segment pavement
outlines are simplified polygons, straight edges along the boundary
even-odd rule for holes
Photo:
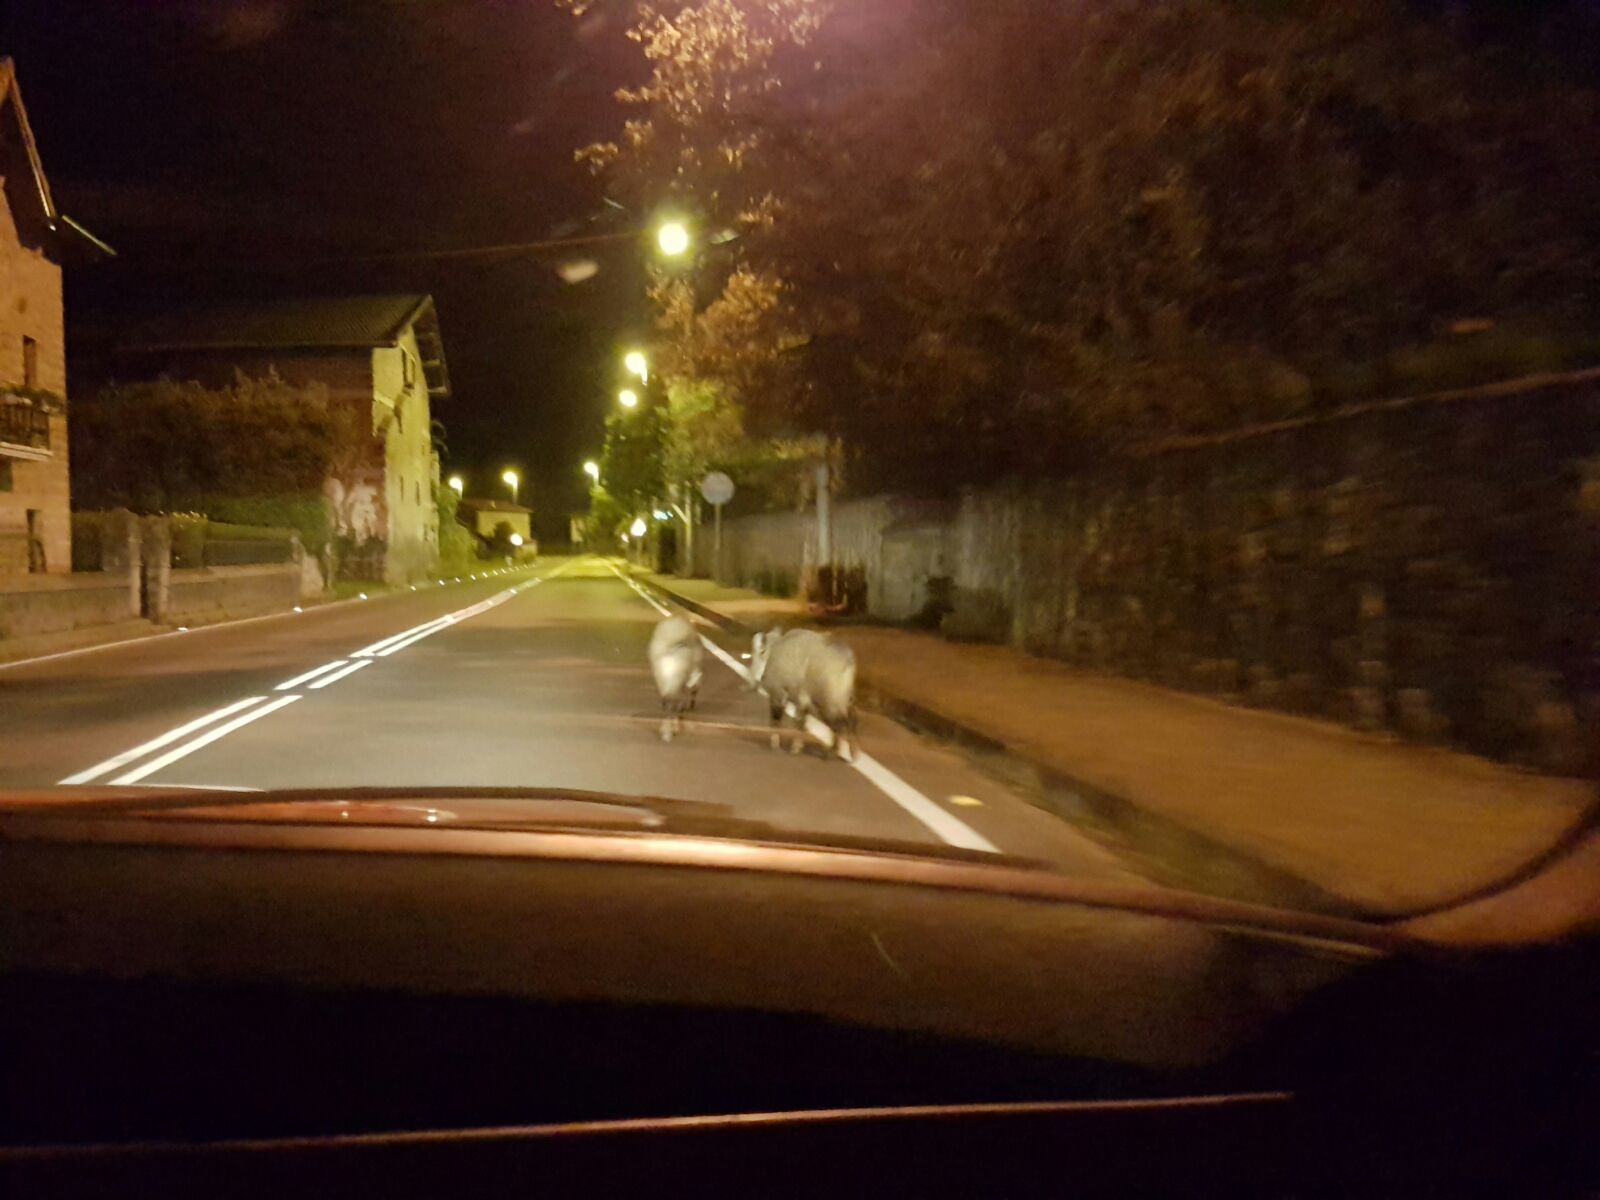
[[[724,804],[736,818],[766,823],[778,837],[811,840],[862,838],[1019,856],[1094,878],[1137,883],[1142,877],[1099,843],[1044,811],[954,749],[883,716],[865,716],[859,732],[870,753],[846,765],[814,746],[796,757],[769,749],[766,708],[741,677],[740,639],[708,629],[723,657],[707,656],[705,684],[684,733],[668,744],[658,738],[658,703],[644,654],[659,608],[604,558],[540,559],[534,567],[272,617],[202,628],[0,667],[0,794],[47,788],[64,801],[98,787],[273,789],[405,786],[568,788]]]
[[[1165,883],[1342,914],[1384,918],[1424,913],[1512,879],[1562,842],[1596,798],[1593,782],[1532,774],[1463,754],[1366,735],[1328,723],[1242,708],[1141,683],[1102,676],[1000,647],[949,642],[935,635],[871,625],[838,625],[832,632],[857,650],[860,689],[869,703],[965,748],[968,758],[1042,806],[1100,838],[1123,859]],[[648,575],[647,581],[701,608],[756,627],[807,621],[804,604],[703,581]]]

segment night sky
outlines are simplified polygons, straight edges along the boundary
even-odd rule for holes
[[[636,49],[598,17],[581,24],[548,0],[8,0],[0,53],[12,56],[58,205],[118,250],[118,259],[67,274],[68,349],[89,331],[153,304],[218,298],[429,290],[438,301],[455,396],[434,408],[448,429],[448,470],[464,470],[471,491],[485,491],[508,463],[525,469],[545,537],[565,530],[565,513],[585,503],[579,461],[597,450],[623,347],[646,328],[641,245],[627,238],[586,249],[474,257],[369,259],[373,257],[626,231],[638,218],[609,205],[572,150],[614,132],[621,120],[610,93],[641,70]],[[580,284],[564,283],[557,269],[581,257],[595,260],[599,272]]]

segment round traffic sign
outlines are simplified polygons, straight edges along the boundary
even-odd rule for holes
[[[734,496],[735,488],[733,481],[723,472],[709,472],[700,483],[701,494],[707,502],[715,506],[726,504]]]

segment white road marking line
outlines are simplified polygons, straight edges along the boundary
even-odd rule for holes
[[[569,561],[545,576],[536,578],[510,588],[474,605],[399,632],[354,652],[351,658],[372,658],[385,657],[446,628],[505,602],[521,591],[534,586],[564,571],[572,565]]]
[[[332,674],[326,676],[309,685],[309,690],[319,690],[350,675],[363,668],[372,665],[372,659],[356,660]]]
[[[345,665],[346,660],[340,659],[320,666],[277,685],[274,690],[281,691],[290,690],[297,686],[321,675]]]
[[[386,657],[408,646],[450,626],[454,622],[453,617],[424,628],[418,632],[404,639],[375,652],[374,657]]]
[[[865,752],[855,749],[849,764],[908,812],[931,829],[950,845],[998,854],[1000,849],[985,837],[914,788]],[[811,729],[815,718],[807,718],[807,728]]]
[[[848,764],[897,804],[950,845],[999,854],[998,847],[981,834],[947,811],[858,747],[853,747],[852,757]],[[736,658],[710,639],[701,634],[701,641],[711,653],[747,682],[753,682],[750,670]],[[624,574],[610,560],[605,560],[609,568],[631,588],[661,613],[671,616],[671,610],[660,604],[633,580]],[[831,749],[834,743],[833,731],[814,716],[806,716],[805,730]]]
[[[153,759],[134,770],[112,780],[111,785],[118,786],[132,784],[220,739],[250,723],[301,699],[300,694],[291,694],[251,710],[216,728]]]
[[[268,697],[252,696],[200,717],[149,741],[59,781],[59,786],[73,786],[83,784],[137,760],[196,731],[259,703]],[[301,698],[297,693],[278,700],[112,781],[116,785],[129,786],[164,766],[216,740],[237,728]],[[570,560],[549,574],[509,589],[471,608],[401,632],[373,645],[386,647],[397,639],[407,639],[406,645],[442,628],[508,600],[520,590],[533,586],[568,569],[577,560]],[[277,686],[274,690],[281,691],[340,667],[344,669],[311,686],[315,690],[346,676],[383,654],[369,655],[353,666],[343,659],[325,665]],[[253,620],[263,620],[284,614],[270,614]],[[108,647],[89,647],[84,650]]]
[[[373,643],[352,653],[351,657],[369,657],[373,656],[386,647],[421,631],[430,629],[450,619],[447,615],[409,628]]]
[[[86,783],[102,775],[132,762],[195,731],[266,699],[266,696],[252,696],[190,721],[160,736],[59,781],[60,786],[73,786]]]

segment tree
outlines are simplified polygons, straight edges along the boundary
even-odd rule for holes
[[[641,8],[632,33],[652,66],[649,83],[620,97],[636,114],[616,142],[583,152],[640,204],[692,205],[705,229],[738,235],[705,252],[692,275],[662,283],[656,297],[686,380],[717,382],[752,430],[842,437],[864,482],[963,481],[1016,470],[1047,471],[1163,434],[1228,427],[1343,403],[1356,394],[1412,384],[1400,366],[1466,316],[1560,341],[1600,316],[1591,281],[1600,265],[1600,182],[1583,149],[1600,142],[1600,105],[1593,91],[1387,0],[1333,5],[1205,0],[1117,0],[1065,7],[1050,0],[994,0],[980,11],[956,0],[690,1]]]
[[[320,492],[327,476],[342,464],[367,452],[372,438],[359,408],[334,401],[323,386],[289,386],[274,374],[257,380],[239,374],[228,387],[211,389],[197,383],[168,380],[112,386],[70,408],[75,502],[86,508],[126,507],[146,513],[190,508],[198,497],[242,498]]]
[[[666,423],[660,409],[653,405],[636,412],[618,414],[608,419],[605,446],[600,460],[601,478],[609,495],[630,512],[638,512],[652,507],[663,495],[665,484],[663,471],[666,434]]]
[[[502,520],[496,524],[488,543],[489,556],[501,558],[513,556],[516,552],[516,546],[512,539],[515,532],[510,522]]]
[[[477,542],[472,532],[459,519],[459,497],[453,488],[434,484],[434,496],[438,519],[440,558],[440,571],[460,571],[477,558]]]

